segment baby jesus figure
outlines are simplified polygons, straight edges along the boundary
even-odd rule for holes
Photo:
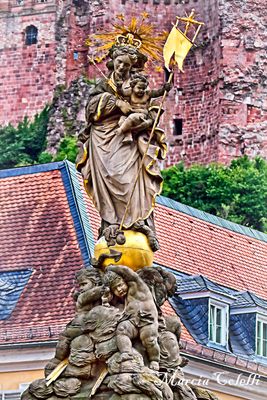
[[[123,142],[128,143],[132,141],[132,131],[141,132],[139,131],[144,130],[152,126],[154,121],[149,112],[150,104],[151,99],[159,97],[163,95],[165,91],[169,92],[171,88],[171,83],[165,83],[162,88],[153,90],[147,90],[149,82],[145,76],[140,74],[134,74],[130,82],[130,89],[120,89],[119,92],[125,97],[130,98],[130,103],[132,112],[127,116],[122,116],[119,121],[119,128],[116,129],[116,133],[120,135],[124,135]]]
[[[125,303],[124,316],[117,326],[116,333],[117,346],[121,354],[121,361],[129,360],[133,358],[132,351],[132,340],[139,337],[147,353],[150,364],[150,369],[159,370],[160,349],[158,343],[158,312],[152,295],[148,287],[138,274],[127,267],[123,266],[117,266],[113,265],[106,268],[107,272],[104,277],[104,282],[110,287],[111,291],[115,296],[125,299]]]

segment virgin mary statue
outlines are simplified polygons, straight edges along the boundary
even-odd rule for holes
[[[157,160],[164,160],[166,153],[166,148],[163,131],[157,128],[150,144],[147,146],[150,130],[141,123],[130,132],[131,139],[126,141],[123,135],[117,133],[120,119],[130,114],[131,110],[130,98],[121,94],[131,90],[130,85],[131,76],[142,69],[147,58],[132,46],[118,45],[113,47],[110,54],[112,60],[109,64],[109,75],[107,79],[101,79],[91,90],[86,108],[87,127],[79,137],[81,150],[77,160],[77,168],[82,174],[86,190],[100,214],[102,221],[100,231],[100,237],[108,226],[120,226],[129,199],[132,194],[123,224],[123,229],[134,229],[146,232],[153,250],[157,250],[157,244],[153,219],[153,212],[156,197],[161,191],[163,181]],[[151,116],[155,118],[155,111],[157,107],[152,106],[149,111]],[[134,182],[138,174],[138,179],[133,193],[131,194]],[[139,169],[144,153],[146,153],[140,172]]]

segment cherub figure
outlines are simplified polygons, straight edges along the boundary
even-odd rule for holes
[[[125,299],[125,303],[124,316],[117,326],[116,333],[117,345],[121,355],[121,360],[125,361],[133,358],[132,352],[133,348],[131,342],[134,338],[139,337],[147,353],[151,369],[158,370],[159,368],[160,349],[157,341],[158,335],[158,317],[157,308],[155,304],[151,293],[148,287],[142,279],[133,271],[127,267],[123,266],[112,266],[107,267],[104,279],[105,284],[109,286],[114,295],[121,299]]]
[[[145,267],[138,271],[138,274],[149,287],[153,296],[155,302],[158,308],[158,311],[161,316],[162,313],[160,308],[168,298],[174,295],[176,288],[176,279],[174,275],[166,270],[160,267]]]
[[[100,271],[94,268],[83,268],[77,272],[75,277],[79,287],[79,291],[75,292],[73,296],[76,303],[76,314],[74,319],[69,323],[61,334],[56,349],[56,359],[62,360],[68,356],[70,351],[70,344],[72,340],[83,333],[82,330],[85,315],[95,306],[101,304],[101,297],[104,292],[104,287],[102,281],[102,275]]]
[[[149,112],[150,104],[151,99],[159,97],[163,95],[165,91],[169,92],[171,88],[171,84],[165,83],[162,88],[154,90],[147,90],[149,83],[147,79],[144,75],[138,74],[134,74],[131,79],[130,84],[130,89],[124,90],[120,89],[121,94],[125,97],[129,97],[132,112],[126,117],[124,116],[121,117],[119,123],[119,128],[115,131],[119,135],[124,135],[123,142],[127,143],[132,141],[132,135],[131,131],[138,131],[144,130],[152,126],[154,121],[152,117]]]
[[[100,300],[104,290],[102,279],[102,276],[100,271],[94,268],[84,268],[77,272],[75,277],[77,282],[79,286],[79,291],[74,293],[74,298],[76,301],[76,309],[77,317],[81,319],[85,314],[85,313],[89,311],[96,305],[100,304],[99,300]]]
[[[178,367],[183,368],[188,362],[188,360],[180,355],[180,350],[179,343],[181,332],[181,323],[180,318],[176,315],[172,316],[165,317],[166,328],[161,330],[159,334],[160,358],[160,365],[161,369],[172,370]]]
[[[180,356],[180,351],[179,342],[181,334],[181,323],[180,319],[177,315],[173,316],[168,316],[164,318],[162,314],[161,307],[168,298],[174,295],[176,288],[176,279],[174,275],[160,267],[145,267],[137,272],[150,289],[158,310],[159,335],[158,340],[160,348],[160,367],[166,369],[174,369],[179,366],[182,367],[187,364],[188,360]]]

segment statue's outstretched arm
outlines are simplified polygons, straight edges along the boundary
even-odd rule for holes
[[[155,98],[163,96],[165,90],[163,89],[165,88],[162,88],[158,89],[154,89],[149,91],[148,94],[150,98]]]
[[[151,98],[155,98],[163,96],[165,91],[169,92],[171,89],[172,85],[170,83],[166,83],[161,87],[163,88],[158,89],[154,89],[149,91],[148,93],[150,97]]]
[[[114,272],[121,276],[125,281],[136,281],[134,282],[140,281],[140,277],[133,271],[129,268],[124,266],[111,265],[113,266],[106,267],[108,268],[106,269]]]

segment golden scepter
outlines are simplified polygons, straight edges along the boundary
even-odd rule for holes
[[[169,65],[171,60],[174,56],[174,60],[177,64],[179,69],[183,72],[183,62],[197,37],[199,33],[201,27],[205,23],[194,20],[195,11],[193,8],[189,16],[190,17],[177,17],[176,16],[177,20],[170,33],[165,43],[163,50],[163,54],[165,66],[170,73],[168,83],[171,83],[174,74],[173,69],[171,71]],[[167,95],[167,91],[165,90],[150,134],[147,144],[145,152],[143,156],[133,185],[129,199],[127,203],[125,211],[121,221],[119,229],[122,230],[123,226],[131,201],[140,173],[143,167],[146,156],[152,139],[160,117],[163,105]],[[189,28],[191,24],[199,25],[192,40],[187,37],[187,33]],[[183,33],[178,27],[179,20],[186,23],[185,31]]]

